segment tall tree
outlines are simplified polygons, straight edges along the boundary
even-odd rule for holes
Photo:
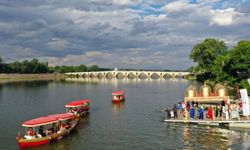
[[[218,39],[214,39],[208,38],[210,39],[205,39],[202,43],[198,43],[198,44],[194,46],[189,57],[195,62],[199,63],[198,64],[194,69],[194,73],[196,74],[197,78],[197,80],[202,81],[203,81],[210,78],[214,78],[216,77],[214,73],[213,74],[213,69],[212,69],[215,64],[215,59],[216,61],[217,56],[224,55],[226,54],[227,47],[224,41],[216,40]]]
[[[239,86],[242,88],[247,88],[249,93],[250,91],[250,87],[248,83],[247,84],[247,80],[250,76],[250,41],[239,41],[235,47],[229,52],[229,59],[227,64],[225,68],[227,68],[227,72],[231,77],[231,81],[230,79],[231,84],[234,84],[239,83]]]

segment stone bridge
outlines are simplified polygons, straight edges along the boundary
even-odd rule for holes
[[[125,78],[130,79],[136,78],[141,79],[151,78],[152,79],[156,79],[175,78],[183,78],[191,73],[187,72],[175,72],[157,71],[122,71],[118,70],[116,71],[102,71],[84,72],[74,72],[64,73],[70,77],[89,78],[96,78],[100,79],[105,78],[110,79],[114,78],[123,79]]]

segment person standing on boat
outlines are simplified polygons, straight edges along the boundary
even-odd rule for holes
[[[195,110],[193,106],[191,106],[190,109],[190,119],[192,119],[193,120],[195,116]]]
[[[178,116],[177,107],[174,103],[173,109],[174,115],[174,119],[178,119]]]
[[[213,120],[213,110],[211,106],[210,105],[207,111],[207,118]]]
[[[181,101],[179,99],[177,106],[177,110],[179,115],[183,114],[182,113],[182,108]]]
[[[47,135],[44,133],[44,128],[45,127],[41,126],[40,125],[38,133],[43,137]]]
[[[182,105],[182,113],[183,117],[186,117],[185,113],[186,115],[186,104],[183,100]]]
[[[164,111],[167,113],[167,119],[170,119],[171,118],[170,111],[167,107]]]
[[[219,114],[219,109],[217,105],[216,106],[214,110],[215,114],[215,118],[218,118]]]
[[[199,119],[203,120],[204,118],[204,113],[203,106],[200,106],[198,111],[199,113]]]

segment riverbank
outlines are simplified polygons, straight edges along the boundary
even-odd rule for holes
[[[2,73],[1,75],[0,73],[0,83],[10,82],[21,81],[25,81],[42,80],[59,80],[64,79],[64,74],[58,74],[60,73],[52,74],[6,74]]]

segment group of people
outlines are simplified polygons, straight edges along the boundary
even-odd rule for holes
[[[53,123],[51,127],[46,130],[45,130],[44,126],[40,126],[38,130],[38,132],[37,132],[30,127],[29,129],[28,127],[27,133],[24,137],[27,139],[41,138],[42,137],[49,136],[55,133],[62,133],[68,130],[71,126],[71,122],[69,121],[68,121],[65,123],[59,122],[58,124],[54,123]]]
[[[241,111],[241,106],[238,104],[230,104],[226,102],[228,101],[221,101],[221,103],[216,105],[204,105],[200,104],[197,102],[189,102],[179,101],[178,103],[173,105],[172,109],[167,108],[166,107],[165,112],[167,112],[167,119],[176,119],[180,118],[187,119],[192,119],[190,120],[198,119],[202,120],[207,118],[209,120],[214,120],[218,119],[222,120],[226,119],[227,120],[232,119],[236,119],[240,120],[239,112]]]

